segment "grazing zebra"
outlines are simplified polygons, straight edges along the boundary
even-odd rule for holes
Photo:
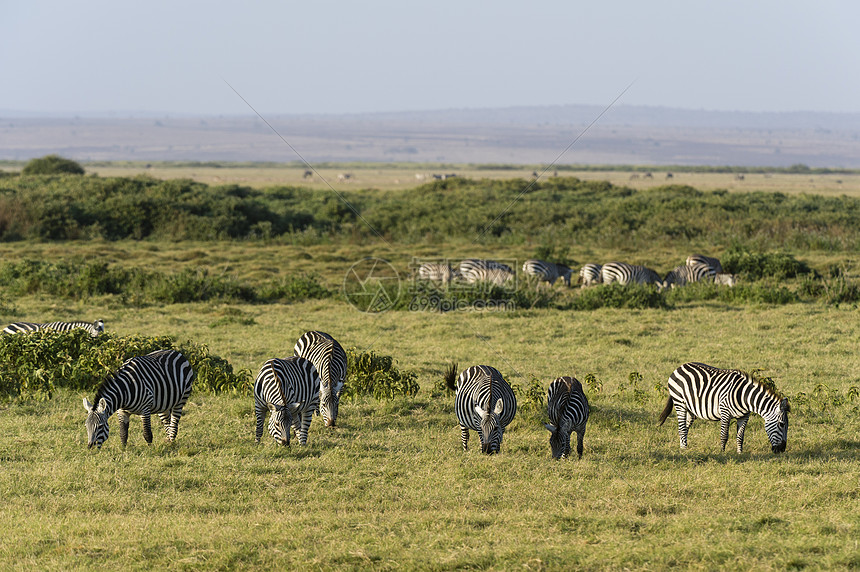
[[[713,268],[705,264],[700,263],[693,265],[678,266],[667,274],[661,287],[665,288],[685,285],[689,283],[707,279],[713,281],[715,274]]]
[[[322,415],[325,426],[333,428],[336,424],[340,397],[344,387],[347,373],[347,356],[341,345],[329,334],[319,331],[310,331],[301,336],[295,346],[294,355],[308,359],[314,366],[320,379],[318,412]]]
[[[422,264],[418,269],[418,278],[422,280],[439,281],[447,284],[458,277],[459,273],[455,270],[447,263],[442,263],[428,262]]]
[[[104,324],[103,320],[97,320],[93,322],[76,321],[72,322],[30,323],[28,322],[18,322],[10,324],[3,329],[3,333],[15,334],[16,333],[26,333],[33,332],[44,329],[50,329],[62,332],[70,331],[76,329],[83,329],[89,332],[92,337],[97,337],[99,334],[104,332]]]
[[[290,446],[290,427],[294,430],[301,445],[306,445],[309,427],[314,413],[319,407],[320,377],[312,362],[302,357],[293,356],[283,359],[277,358],[266,360],[256,377],[253,391],[255,404],[256,428],[255,441],[259,443],[262,436],[266,409],[270,411],[269,432],[278,444]]]
[[[445,372],[446,386],[456,391],[455,408],[460,427],[463,450],[467,452],[467,447],[470,429],[478,432],[481,441],[482,453],[490,454],[499,453],[505,428],[514,418],[517,406],[516,398],[512,390],[499,371],[492,367],[484,365],[473,366],[461,372],[458,378],[456,374],[456,364],[452,364]]]
[[[744,433],[751,411],[763,417],[767,435],[774,453],[785,452],[787,440],[789,404],[787,398],[780,399],[774,392],[752,379],[748,374],[741,371],[720,369],[701,363],[687,363],[676,369],[668,379],[669,396],[665,407],[660,416],[660,426],[664,423],[674,406],[678,421],[678,429],[681,449],[687,449],[687,434],[694,419],[698,418],[721,422],[721,447],[724,452],[729,434],[729,425],[732,419],[737,419],[737,452],[742,453]]]
[[[586,287],[602,283],[602,266],[598,264],[588,263],[581,268],[579,273],[582,287]]]
[[[116,411],[119,423],[122,446],[127,445],[130,413],[138,415],[142,418],[144,440],[151,445],[153,438],[150,415],[157,413],[167,434],[167,441],[175,441],[184,406],[191,392],[195,374],[189,362],[180,352],[173,350],[157,350],[143,356],[134,357],[123,363],[116,373],[106,379],[97,390],[94,398],[95,406],[84,397],[83,404],[88,414],[85,423],[88,435],[88,448],[95,446],[99,449],[109,436],[108,418]]]
[[[723,272],[723,269],[719,259],[698,254],[694,254],[687,257],[686,262],[686,266],[693,266],[699,264],[703,264],[708,266],[712,269],[714,274],[719,274]]]
[[[662,285],[662,281],[659,275],[653,270],[644,266],[630,264],[618,262],[611,262],[602,266],[601,274],[603,283],[608,284],[615,282],[623,285],[632,283],[647,284],[655,284]]]
[[[491,260],[468,259],[461,261],[459,267],[459,274],[465,281],[470,283],[481,282],[489,282],[500,285],[513,278],[514,272],[511,266]]]
[[[524,261],[522,269],[525,275],[536,277],[539,282],[547,282],[552,286],[558,278],[562,278],[566,285],[569,286],[572,272],[570,268],[564,265],[547,262],[534,259]]]
[[[573,430],[577,433],[577,450],[578,458],[582,457],[584,436],[589,413],[589,405],[581,384],[578,380],[572,377],[565,376],[558,378],[550,384],[547,397],[547,410],[550,422],[544,425],[551,432],[550,441],[552,456],[556,459],[569,457],[571,450],[570,441]]]

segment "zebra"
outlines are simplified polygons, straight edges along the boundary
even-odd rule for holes
[[[619,262],[611,262],[602,266],[601,274],[603,283],[608,284],[615,282],[623,285],[632,283],[647,284],[655,283],[662,286],[662,281],[659,275],[653,270],[644,266],[630,264]]]
[[[60,321],[48,323],[40,323],[18,322],[10,324],[3,329],[3,333],[13,334],[18,333],[27,333],[45,329],[49,329],[61,332],[70,331],[76,329],[83,329],[89,332],[92,337],[96,337],[105,331],[103,320],[100,319],[93,322],[78,321],[70,322],[64,322]]]
[[[724,452],[729,434],[729,425],[732,419],[737,419],[737,453],[742,453],[744,433],[751,412],[755,412],[764,419],[765,428],[773,453],[785,452],[787,440],[789,404],[787,398],[780,398],[774,392],[752,379],[750,375],[742,371],[721,369],[701,363],[687,363],[676,369],[668,379],[669,397],[659,419],[662,426],[674,406],[678,421],[678,428],[681,450],[687,449],[687,434],[694,419],[698,418],[721,422],[721,448]]]
[[[492,367],[484,365],[473,366],[462,371],[458,378],[456,374],[457,363],[453,363],[445,372],[446,383],[449,388],[456,391],[455,400],[455,408],[461,432],[462,447],[464,452],[468,450],[469,429],[477,431],[481,441],[482,453],[487,454],[499,453],[505,428],[513,419],[516,413],[517,405],[516,398],[511,388],[499,371]]]
[[[189,361],[178,350],[155,350],[148,354],[131,358],[123,363],[117,371],[106,379],[96,391],[93,405],[85,397],[82,402],[88,414],[85,423],[88,435],[88,448],[95,446],[99,449],[109,436],[108,418],[116,411],[120,428],[120,437],[123,447],[127,445],[130,414],[137,414],[142,418],[144,440],[150,445],[153,441],[150,414],[157,413],[167,434],[167,440],[172,443],[177,435],[179,422],[183,412],[183,408],[191,392],[195,373]]]
[[[287,447],[290,443],[290,427],[294,430],[301,445],[306,445],[309,427],[314,413],[319,407],[320,377],[312,362],[300,356],[292,356],[287,358],[274,358],[266,361],[262,366],[255,380],[253,391],[254,395],[256,423],[255,443],[259,443],[262,436],[266,409],[270,411],[269,432],[276,442]]]
[[[602,266],[598,264],[588,263],[581,268],[579,273],[581,280],[581,287],[586,287],[602,283]]]
[[[565,459],[569,457],[571,450],[570,440],[572,431],[577,432],[577,450],[578,458],[582,458],[583,446],[583,440],[589,415],[589,405],[581,384],[576,378],[566,376],[558,378],[550,384],[547,397],[547,410],[550,422],[545,424],[545,428],[551,432],[550,445],[553,458],[558,459]]]
[[[715,284],[720,285],[725,285],[731,287],[735,286],[737,282],[737,275],[733,274],[723,273],[719,273],[715,275],[714,280]]]
[[[694,254],[687,257],[685,264],[688,266],[693,266],[699,264],[704,264],[708,266],[712,269],[714,274],[718,274],[723,273],[723,269],[719,259],[699,254]]]
[[[300,337],[294,348],[294,354],[310,361],[314,366],[320,379],[318,412],[322,417],[326,427],[335,427],[338,413],[339,402],[345,383],[347,372],[347,356],[341,345],[329,334],[319,331],[308,331]]]
[[[693,265],[678,266],[667,274],[662,284],[663,288],[682,286],[692,282],[696,282],[708,279],[712,282],[716,274],[711,266],[701,263]]]
[[[502,286],[509,281],[513,280],[514,274],[507,270],[500,268],[477,268],[471,270],[469,273],[464,275],[466,281],[473,284],[482,282],[500,286]]]
[[[447,263],[440,263],[428,262],[422,264],[418,269],[418,278],[422,280],[439,281],[448,284],[459,276],[459,272],[455,270]]]
[[[522,269],[525,275],[537,277],[538,282],[547,282],[552,286],[558,278],[562,278],[566,285],[570,286],[571,275],[572,271],[568,266],[534,259],[524,261]]]

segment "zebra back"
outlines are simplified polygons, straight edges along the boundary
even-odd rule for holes
[[[577,448],[578,458],[582,456],[584,432],[589,413],[589,405],[581,384],[576,378],[566,376],[558,378],[550,384],[547,397],[547,411],[550,422],[544,426],[551,432],[550,441],[553,458],[568,458],[571,449],[570,444],[571,433],[576,430],[577,436]]]
[[[262,435],[265,413],[270,411],[269,430],[276,442],[289,446],[290,438],[289,427],[292,427],[302,445],[306,445],[308,431],[313,414],[319,407],[320,378],[313,363],[299,355],[286,358],[276,358],[268,360],[263,364],[255,380],[254,386],[255,414],[257,423],[255,440],[259,442]]]
[[[602,265],[591,263],[587,263],[581,268],[579,273],[582,287],[587,287],[593,285],[602,283]]]
[[[138,414],[144,419],[144,436],[147,442],[153,441],[148,417],[154,413],[159,414],[167,432],[168,440],[174,440],[178,431],[178,424],[191,391],[195,374],[189,361],[177,350],[157,350],[145,355],[130,358],[112,375],[107,377],[96,391],[93,406],[85,397],[84,406],[89,413],[86,424],[88,431],[88,447],[99,446],[109,437],[107,419],[118,410],[122,412],[121,425],[123,445],[127,441],[128,414]]]
[[[418,278],[423,280],[440,281],[448,283],[458,277],[459,273],[453,269],[448,263],[442,263],[428,262],[422,264],[418,269]]]
[[[459,266],[459,272],[461,276],[468,281],[470,276],[476,271],[483,269],[485,270],[498,269],[505,271],[513,275],[514,271],[510,266],[493,260],[473,259],[463,259]]]
[[[693,254],[688,256],[685,263],[688,266],[693,266],[699,264],[703,264],[709,267],[713,270],[713,274],[721,274],[723,270],[720,260],[716,258],[707,256],[700,254]]]
[[[669,397],[660,418],[660,424],[664,423],[674,406],[678,418],[681,447],[686,448],[687,431],[693,419],[699,418],[721,422],[721,443],[724,450],[728,435],[728,425],[731,419],[738,419],[737,449],[740,454],[743,444],[743,432],[750,413],[756,413],[764,419],[766,432],[774,452],[784,452],[787,438],[789,404],[787,398],[781,398],[768,388],[753,380],[750,375],[740,370],[722,369],[698,362],[691,362],[678,367],[668,379]]]
[[[482,452],[486,454],[499,453],[505,428],[515,417],[517,405],[516,398],[510,386],[504,379],[500,372],[491,366],[479,365],[465,369],[457,379],[455,406],[456,413],[460,426],[463,449],[467,451],[468,430],[478,431],[481,439]]]
[[[104,332],[104,324],[103,320],[97,320],[93,322],[78,321],[68,322],[58,321],[47,323],[16,322],[8,325],[4,328],[3,333],[15,334],[16,333],[26,333],[33,332],[44,329],[50,329],[61,332],[70,331],[76,329],[83,329],[89,332],[93,338]]]
[[[461,274],[468,283],[477,283],[482,282],[500,286],[514,279],[514,274],[510,271],[500,268],[475,268]]]
[[[316,368],[320,381],[318,412],[323,416],[324,425],[332,427],[336,425],[340,397],[344,387],[347,374],[347,356],[341,345],[329,334],[319,331],[309,331],[300,337],[294,348],[294,354],[310,361]]]

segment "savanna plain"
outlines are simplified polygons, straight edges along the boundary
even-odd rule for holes
[[[259,569],[282,565],[304,569],[530,570],[713,569],[770,570],[860,569],[860,374],[858,302],[808,294],[856,282],[857,222],[834,216],[832,225],[813,223],[811,214],[800,212],[797,225],[780,212],[772,227],[760,222],[772,196],[784,203],[788,195],[769,189],[731,189],[731,195],[750,193],[755,202],[728,215],[756,224],[737,224],[732,237],[708,227],[689,235],[675,232],[689,220],[707,218],[725,194],[661,188],[618,194],[619,185],[587,187],[601,203],[600,192],[666,214],[645,199],[684,200],[671,219],[672,232],[649,234],[614,210],[602,220],[629,227],[580,229],[555,218],[541,225],[516,211],[481,239],[471,226],[461,234],[409,229],[409,217],[420,217],[419,196],[449,193],[455,205],[490,202],[488,212],[501,212],[529,180],[506,179],[512,191],[502,202],[480,183],[448,188],[441,182],[395,192],[407,203],[393,213],[407,218],[386,227],[369,190],[344,195],[364,216],[269,236],[167,239],[163,236],[112,239],[92,226],[74,238],[13,237],[0,243],[2,264],[87,264],[222,276],[254,286],[307,272],[332,295],[285,301],[220,297],[188,302],[161,302],[109,293],[71,295],[9,286],[0,295],[0,321],[104,320],[109,334],[163,336],[198,342],[253,376],[266,358],[291,356],[296,339],[306,330],[328,331],[345,347],[392,356],[399,368],[417,373],[418,394],[379,400],[362,395],[342,402],[336,428],[326,428],[315,416],[306,446],[277,447],[267,435],[255,445],[253,398],[244,392],[192,393],[175,443],[167,444],[160,433],[149,447],[134,416],[125,449],[111,420],[112,436],[99,451],[87,449],[82,398],[94,393],[59,388],[50,399],[8,401],[0,405],[0,568],[17,570],[116,569]],[[415,259],[480,257],[516,261],[541,256],[577,264],[617,259],[654,266],[663,274],[695,251],[720,256],[732,251],[788,253],[809,267],[805,277],[765,280],[761,289],[787,289],[794,297],[776,304],[754,299],[677,297],[657,306],[577,309],[578,286],[543,288],[552,302],[497,310],[411,311],[404,305],[375,313],[361,312],[340,293],[352,265],[373,256],[390,262],[408,291]],[[657,427],[669,373],[689,360],[757,372],[791,401],[788,447],[783,455],[772,454],[759,416],[750,418],[743,453],[719,449],[719,423],[697,421],[691,429],[689,450],[680,451],[674,418]],[[468,452],[462,452],[452,396],[441,383],[445,365],[493,365],[520,391],[519,410],[496,456],[483,456],[473,432]],[[551,459],[545,410],[532,390],[566,374],[582,380],[591,408],[582,459]],[[789,195],[817,198],[804,173],[791,180]],[[515,204],[538,205],[539,193],[566,193],[562,184],[528,192]],[[822,193],[851,205],[860,198],[834,188]],[[59,184],[22,181],[16,192]],[[321,187],[306,193],[328,199],[333,191]],[[5,205],[28,210],[5,194]],[[362,229],[365,223],[381,229],[380,235]]]

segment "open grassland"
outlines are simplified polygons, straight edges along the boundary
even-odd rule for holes
[[[123,562],[131,569],[253,568],[276,565],[344,569],[651,569],[680,568],[804,569],[858,567],[860,531],[860,414],[848,391],[860,383],[856,344],[860,329],[855,310],[810,304],[732,308],[704,305],[672,310],[570,312],[554,311],[363,314],[333,299],[280,306],[192,304],[126,309],[105,307],[99,300],[67,303],[24,297],[14,318],[33,319],[47,314],[103,315],[112,332],[176,336],[202,342],[240,368],[256,369],[267,357],[287,355],[301,332],[316,328],[334,333],[344,345],[396,356],[400,367],[417,371],[422,389],[416,398],[379,403],[368,399],[342,405],[337,429],[325,430],[315,418],[307,447],[277,448],[271,442],[254,446],[252,398],[193,394],[175,445],[144,445],[136,419],[125,451],[114,434],[100,452],[86,451],[81,396],[64,391],[49,402],[12,405],[0,412],[0,447],[3,537],[0,560],[14,569],[69,569]],[[558,374],[595,375],[599,383],[585,389],[593,407],[582,461],[552,462],[542,412],[522,399],[518,416],[506,433],[501,455],[490,458],[460,448],[452,397],[437,387],[446,360],[495,365],[511,383],[527,386],[533,377],[545,386]],[[694,424],[688,453],[679,453],[675,423],[655,427],[664,396],[656,390],[676,366],[690,359],[746,369],[762,368],[794,402],[787,453],[772,455],[759,417],[750,421],[744,454],[718,451],[718,423]],[[224,315],[241,319],[241,325],[220,320]],[[643,378],[633,385],[629,373],[638,371]]]
[[[784,305],[685,298],[658,309],[563,310],[564,305],[506,311],[360,313],[338,295],[351,266],[366,257],[384,258],[406,282],[416,259],[482,257],[519,262],[539,254],[576,264],[620,260],[649,265],[664,274],[693,251],[722,256],[737,245],[751,252],[787,251],[814,272],[767,286],[829,288],[839,277],[856,284],[858,234],[854,202],[795,196],[795,191],[828,195],[830,190],[800,188],[816,175],[786,175],[806,178],[779,188],[781,195],[700,193],[688,188],[657,189],[638,195],[628,189],[562,180],[520,197],[521,181],[428,185],[411,192],[347,192],[383,239],[340,207],[331,191],[271,190],[256,196],[242,188],[149,185],[158,200],[142,201],[136,181],[59,178],[9,180],[7,203],[32,214],[30,229],[80,234],[74,241],[9,238],[0,244],[0,269],[18,290],[0,291],[0,322],[104,319],[109,333],[171,337],[200,343],[238,369],[255,373],[265,359],[290,355],[296,339],[307,330],[329,331],[345,347],[394,357],[399,368],[416,372],[421,389],[415,397],[378,402],[366,397],[341,404],[337,428],[327,429],[315,418],[307,446],[254,445],[253,398],[193,392],[175,443],[146,446],[134,417],[127,449],[119,445],[116,419],[111,420],[113,435],[99,452],[86,450],[82,393],[61,389],[50,401],[0,404],[0,569],[61,570],[106,567],[137,569],[255,569],[282,566],[305,569],[395,570],[860,569],[860,368],[857,299],[835,302],[807,295]],[[667,377],[688,360],[759,372],[792,401],[788,445],[784,455],[771,454],[760,417],[751,418],[742,455],[719,451],[719,423],[694,423],[688,452],[680,452],[674,419],[657,428]],[[15,270],[63,263],[106,271],[118,268],[219,275],[258,288],[271,281],[311,270],[330,294],[286,304],[278,296],[250,303],[236,296],[182,304],[73,290],[58,296],[10,276]],[[481,456],[473,432],[470,451],[462,453],[452,397],[440,384],[446,363],[494,365],[521,391],[518,415],[506,431],[500,456]],[[592,408],[582,460],[552,461],[543,411],[527,390],[545,387],[561,374],[582,380]],[[305,229],[264,236],[243,230],[216,240],[169,240],[171,226],[145,240],[114,240],[149,214],[161,224],[175,220],[153,208],[180,191],[190,196],[184,230],[221,233],[226,223],[270,230],[299,211],[307,213]],[[510,212],[494,232],[476,236],[510,202]],[[93,189],[116,201],[116,207],[96,211]],[[560,283],[554,289],[562,300],[576,295]],[[583,172],[581,178],[607,179],[606,174]],[[475,220],[463,225],[460,212],[472,213]],[[6,217],[10,234],[18,219]]]

